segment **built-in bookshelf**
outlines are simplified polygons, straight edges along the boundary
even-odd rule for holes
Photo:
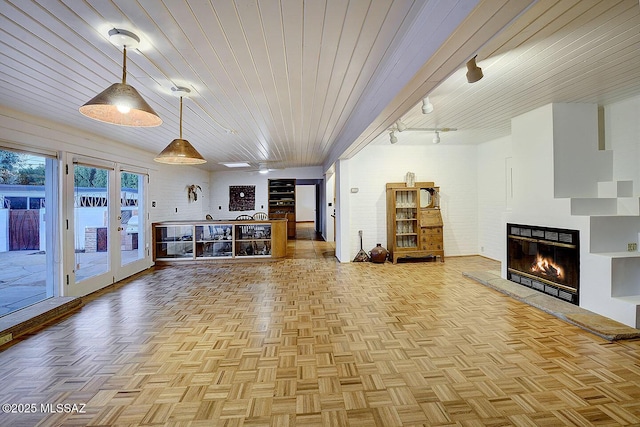
[[[268,179],[269,207],[269,218],[285,218],[288,220],[287,225],[287,236],[292,239],[296,234],[296,179]]]

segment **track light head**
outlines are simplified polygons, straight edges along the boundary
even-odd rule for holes
[[[470,84],[478,81],[483,78],[482,69],[476,65],[476,59],[477,55],[468,61],[466,65],[468,70],[466,74],[467,80]]]
[[[433,112],[434,108],[433,104],[430,103],[429,97],[425,97],[422,101],[422,113],[424,114],[428,114],[432,112]]]
[[[439,131],[435,131],[435,135],[432,141],[435,144],[439,144],[441,140],[440,141]]]
[[[390,139],[390,143],[393,144],[397,143],[398,142],[398,138],[395,135],[395,131],[393,130],[389,132]]]
[[[400,132],[404,131],[407,127],[401,120],[397,120],[396,125],[398,131]]]

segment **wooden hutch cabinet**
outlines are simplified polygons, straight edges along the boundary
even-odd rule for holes
[[[425,259],[439,256],[444,263],[443,226],[439,200],[439,187],[435,186],[434,182],[416,182],[413,187],[407,187],[406,183],[386,183],[387,205],[387,242],[390,259],[395,264],[399,258]]]
[[[287,234],[288,238],[295,238],[296,234],[296,179],[268,179],[268,214],[269,218],[285,218],[288,220],[287,225]]]

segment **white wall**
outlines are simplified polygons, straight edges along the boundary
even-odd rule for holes
[[[268,180],[279,178],[312,179],[323,179],[322,167],[313,167],[293,168],[271,171],[267,174],[261,174],[257,172],[235,171],[230,171],[214,172],[210,174],[210,184],[208,208],[210,214],[216,219],[220,219],[224,220],[233,219],[242,214],[252,215],[258,211],[268,212]],[[229,211],[229,186],[243,186],[246,185],[255,185],[255,210],[247,211]]]
[[[204,220],[209,210],[210,199],[209,172],[193,167],[158,164],[157,169],[150,171],[149,193],[149,209],[152,222],[179,220]],[[198,191],[198,198],[195,202],[188,199],[187,185],[200,185],[202,191]],[[152,207],[154,200],[156,206]]]
[[[296,222],[315,222],[316,202],[316,185],[296,185]]]
[[[559,103],[553,105],[553,162],[554,194],[556,198],[569,197],[577,198],[582,197],[587,198],[598,197],[598,182],[612,181],[612,155],[610,151],[599,150],[599,140],[598,107],[594,104]]]
[[[506,249],[505,222],[505,213],[507,209],[507,196],[511,194],[511,187],[507,185],[509,181],[507,178],[510,171],[507,167],[508,159],[512,157],[511,147],[511,136],[478,145],[478,166],[477,175],[478,191],[477,195],[478,201],[478,253],[486,257],[497,260],[501,260]]]
[[[633,180],[634,195],[640,196],[640,96],[607,106],[604,113],[605,147],[613,152],[613,179],[618,181],[625,180]]]
[[[472,146],[439,144],[435,145],[430,142],[418,145],[403,145],[401,141],[396,144],[376,144],[366,147],[349,161],[349,188],[359,189],[356,193],[348,192],[350,225],[347,237],[350,242],[349,250],[351,260],[359,250],[358,230],[363,230],[363,248],[368,251],[380,243],[386,247],[386,182],[404,182],[406,172],[415,172],[416,181],[433,181],[440,188],[444,238],[445,256],[478,254],[478,217],[477,146]]]
[[[336,212],[335,205],[335,174],[332,172],[325,175],[325,192],[326,213],[325,218],[326,224],[324,236],[325,240],[329,242],[335,241],[335,210]]]
[[[598,211],[597,186],[598,181],[611,179],[613,170],[626,179],[636,179],[638,172],[638,163],[630,163],[608,151],[598,150],[598,114],[596,105],[574,104],[552,104],[513,118],[511,140],[499,140],[484,144],[479,149],[479,183],[507,188],[507,175],[491,170],[509,159],[513,168],[513,197],[510,210],[505,208],[504,215],[483,205],[480,215],[479,244],[500,255],[503,277],[506,277],[506,252],[503,248],[504,232],[499,235],[500,245],[495,245],[493,230],[504,229],[507,222],[580,230],[580,255],[581,259],[580,306],[632,326],[636,326],[637,311],[634,305],[611,297],[621,293],[625,295],[638,295],[639,262],[605,252],[623,251],[629,238],[640,232],[640,219],[637,215],[628,217],[616,217],[615,213],[607,215],[572,214],[573,203],[591,195],[583,206],[595,206]],[[637,129],[637,117],[628,117],[628,123],[612,119],[611,113],[629,105],[605,106],[605,117],[609,117],[609,128],[605,133],[608,147],[621,146],[627,157],[637,153],[640,132],[633,134]],[[626,135],[623,142],[617,135]],[[504,208],[508,199],[504,196]],[[631,128],[624,131],[618,127]]]

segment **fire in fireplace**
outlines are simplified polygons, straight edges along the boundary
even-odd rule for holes
[[[579,304],[579,230],[573,230],[514,224],[507,224],[507,278],[512,281],[576,304]]]
[[[538,254],[534,263],[531,267],[531,273],[538,273],[544,276],[548,277],[552,280],[562,280],[563,276],[563,268],[560,266],[554,263],[552,259],[546,258]]]

